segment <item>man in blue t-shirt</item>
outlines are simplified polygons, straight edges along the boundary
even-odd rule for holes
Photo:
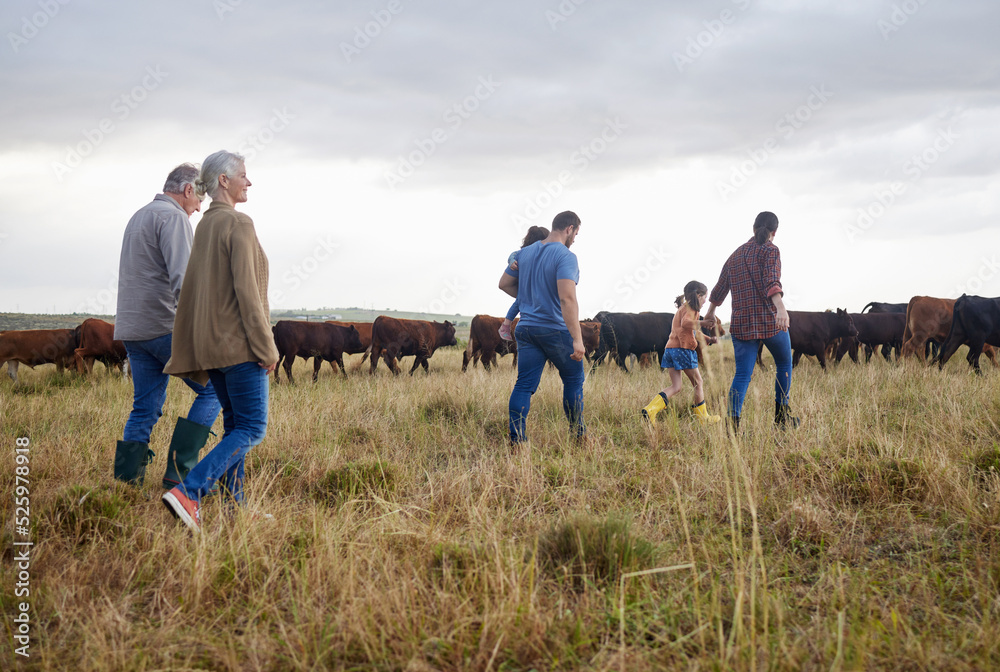
[[[564,384],[563,409],[578,439],[585,434],[583,416],[584,351],[576,293],[579,271],[576,255],[568,250],[579,233],[581,219],[574,213],[566,210],[554,218],[550,235],[546,239],[521,249],[516,270],[507,266],[499,282],[500,289],[519,300],[521,316],[515,332],[518,349],[518,377],[509,400],[509,424],[510,440],[515,445],[526,441],[525,424],[532,397],[538,386],[546,361],[551,361],[557,368]]]

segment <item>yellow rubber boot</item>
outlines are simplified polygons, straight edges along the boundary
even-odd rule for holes
[[[642,417],[652,425],[656,425],[656,417],[658,413],[666,408],[668,404],[668,400],[666,396],[662,391],[648,404],[642,410]]]
[[[721,417],[717,415],[710,415],[707,410],[706,402],[703,400],[702,402],[696,405],[692,406],[692,411],[698,419],[700,423],[704,425],[718,423],[721,419]]]

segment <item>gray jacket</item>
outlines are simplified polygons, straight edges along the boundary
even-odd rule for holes
[[[153,201],[136,212],[130,220],[125,231],[120,260],[116,317],[114,338],[121,340],[141,341],[153,339],[172,332],[176,308],[192,246],[193,231],[188,215],[175,200],[163,194],[158,194]]]

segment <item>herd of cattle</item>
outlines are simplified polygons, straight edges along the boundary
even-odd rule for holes
[[[789,311],[793,366],[805,355],[815,356],[825,371],[828,360],[840,361],[846,353],[857,363],[859,350],[864,345],[867,362],[878,348],[887,361],[894,350],[897,358],[914,356],[925,362],[928,352],[934,352],[933,361],[943,366],[962,344],[969,346],[968,361],[978,374],[980,355],[984,353],[998,367],[995,348],[1000,346],[1000,299],[964,295],[957,300],[915,296],[907,304],[869,303],[857,314],[841,310],[821,312]],[[438,348],[458,345],[453,323],[444,323],[379,316],[372,322],[328,322],[279,321],[272,329],[280,357],[276,380],[282,367],[291,383],[295,357],[313,359],[313,382],[324,360],[337,365],[346,377],[343,354],[363,354],[361,364],[370,359],[370,373],[375,373],[380,359],[397,376],[401,371],[398,362],[409,355],[415,358],[409,374],[421,366],[428,371],[428,361]],[[81,373],[89,373],[96,359],[122,370],[127,357],[123,343],[113,339],[114,325],[91,317],[73,329],[0,331],[0,366],[7,363],[9,376],[16,382],[18,365],[55,364],[59,371],[73,366]],[[595,366],[612,357],[625,372],[633,355],[643,367],[659,361],[671,329],[673,313],[644,312],[640,313],[604,312],[580,323],[587,359]],[[471,323],[469,343],[463,354],[463,372],[480,361],[488,371],[503,355],[512,354],[516,366],[517,342],[502,340],[498,332],[502,318],[476,314]],[[702,342],[699,338],[698,355],[703,367],[707,363],[701,352]],[[720,326],[715,335],[725,335]]]
[[[122,371],[128,357],[123,342],[114,340],[114,324],[95,318],[89,318],[73,329],[9,330],[0,332],[0,366],[7,363],[9,376],[16,384],[19,365],[24,364],[32,368],[41,364],[55,364],[60,373],[66,368],[75,368],[82,374],[91,373],[94,361],[101,361],[109,368],[113,366]]]

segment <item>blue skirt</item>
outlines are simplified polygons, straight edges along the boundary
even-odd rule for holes
[[[667,348],[664,352],[661,363],[661,368],[672,368],[677,370],[698,369],[698,360],[696,351],[682,348]]]

